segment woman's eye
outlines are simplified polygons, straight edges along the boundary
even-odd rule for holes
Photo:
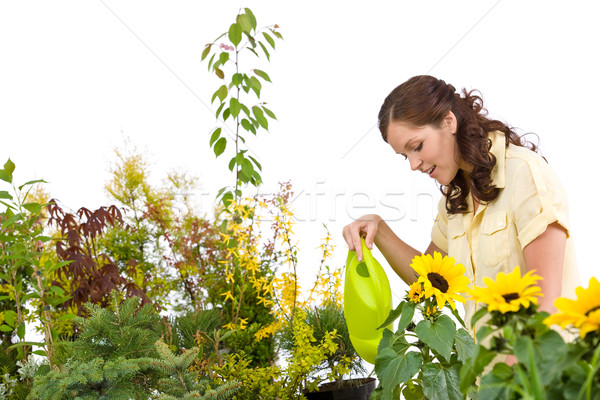
[[[423,142],[422,142],[413,150],[416,151],[421,151],[423,146]]]

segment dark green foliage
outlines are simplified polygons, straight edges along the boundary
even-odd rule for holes
[[[177,348],[180,352],[185,349],[192,349],[198,345],[198,338],[209,335],[214,331],[220,329],[222,325],[221,318],[221,312],[217,309],[210,309],[208,310],[200,310],[192,311],[180,316],[169,318],[167,322],[163,327],[163,334],[165,342],[173,348]],[[214,347],[208,340],[205,340],[200,353],[202,355],[206,355],[212,351]]]
[[[139,308],[140,298],[133,297],[121,302],[118,293],[113,292],[111,306],[115,311],[88,302],[86,309],[89,313],[89,318],[76,318],[81,333],[73,342],[63,341],[57,343],[56,364],[62,364],[45,375],[36,377],[30,399],[48,399],[57,400],[78,398],[85,399],[148,399],[152,389],[150,382],[157,378],[155,372],[150,369],[151,356],[156,354],[154,343],[159,339],[159,316],[149,303]]]
[[[152,360],[152,367],[162,373],[163,377],[159,379],[157,383],[158,389],[162,394],[158,400],[193,399],[213,399],[218,400],[231,398],[239,387],[239,383],[232,381],[215,388],[211,387],[210,382],[208,378],[199,378],[197,372],[188,371],[188,369],[197,358],[199,350],[198,348],[194,348],[185,352],[180,357],[172,353],[164,342],[160,341],[155,344],[160,358]]]
[[[221,399],[230,398],[237,386],[235,382],[219,387],[213,387],[207,378],[200,379],[198,372],[186,371],[197,359],[200,349],[196,346],[179,356],[174,355],[159,337],[160,322],[157,312],[149,304],[139,307],[140,299],[135,297],[120,301],[118,293],[113,293],[111,309],[88,303],[86,307],[90,317],[76,319],[81,332],[74,342],[62,341],[57,343],[57,357],[67,361],[48,372],[35,377],[33,388],[28,398],[34,400],[100,399],[113,400],[146,400],[158,395],[161,400],[202,398]]]
[[[112,294],[112,306],[114,312],[107,308],[103,308],[94,304],[88,304],[86,308],[90,314],[89,318],[79,318],[75,320],[81,330],[79,337],[70,345],[72,353],[82,360],[88,361],[99,357],[105,360],[110,360],[122,357],[129,359],[149,356],[155,353],[154,344],[160,337],[159,331],[160,327],[159,318],[157,314],[150,304],[146,304],[138,309],[139,299],[135,297],[127,299],[121,303],[116,292]]]
[[[108,361],[97,358],[90,361],[84,361],[72,358],[59,370],[52,370],[46,375],[36,378],[34,386],[28,398],[33,399],[64,400],[77,398],[83,400],[101,399],[111,400],[147,399],[149,395],[143,384],[140,373],[149,365],[151,359],[138,359],[128,360],[121,356],[116,359]]]

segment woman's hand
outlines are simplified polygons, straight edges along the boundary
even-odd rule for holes
[[[376,233],[378,229],[379,223],[382,219],[381,217],[375,214],[369,214],[361,217],[350,224],[344,226],[342,234],[350,250],[356,251],[358,260],[362,262],[362,252],[361,237],[364,237],[367,248],[372,249]]]

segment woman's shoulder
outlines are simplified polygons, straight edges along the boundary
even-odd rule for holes
[[[550,169],[551,167],[543,156],[536,152],[528,148],[515,145],[511,143],[506,150],[506,161],[507,167],[513,166],[514,167],[519,167],[527,165],[531,168],[537,169],[539,168],[546,169],[546,168]]]
[[[525,147],[521,147],[510,144],[506,151],[506,175],[507,181],[522,181],[526,174],[531,176],[536,185],[541,185],[545,186],[554,185],[561,186],[558,177],[552,167],[542,155]]]

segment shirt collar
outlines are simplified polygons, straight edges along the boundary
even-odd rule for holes
[[[506,148],[505,136],[503,132],[498,131],[488,133],[488,138],[492,139],[492,146],[489,152],[494,155],[496,159],[496,163],[492,170],[491,174],[492,184],[501,189],[505,187],[505,170]]]

